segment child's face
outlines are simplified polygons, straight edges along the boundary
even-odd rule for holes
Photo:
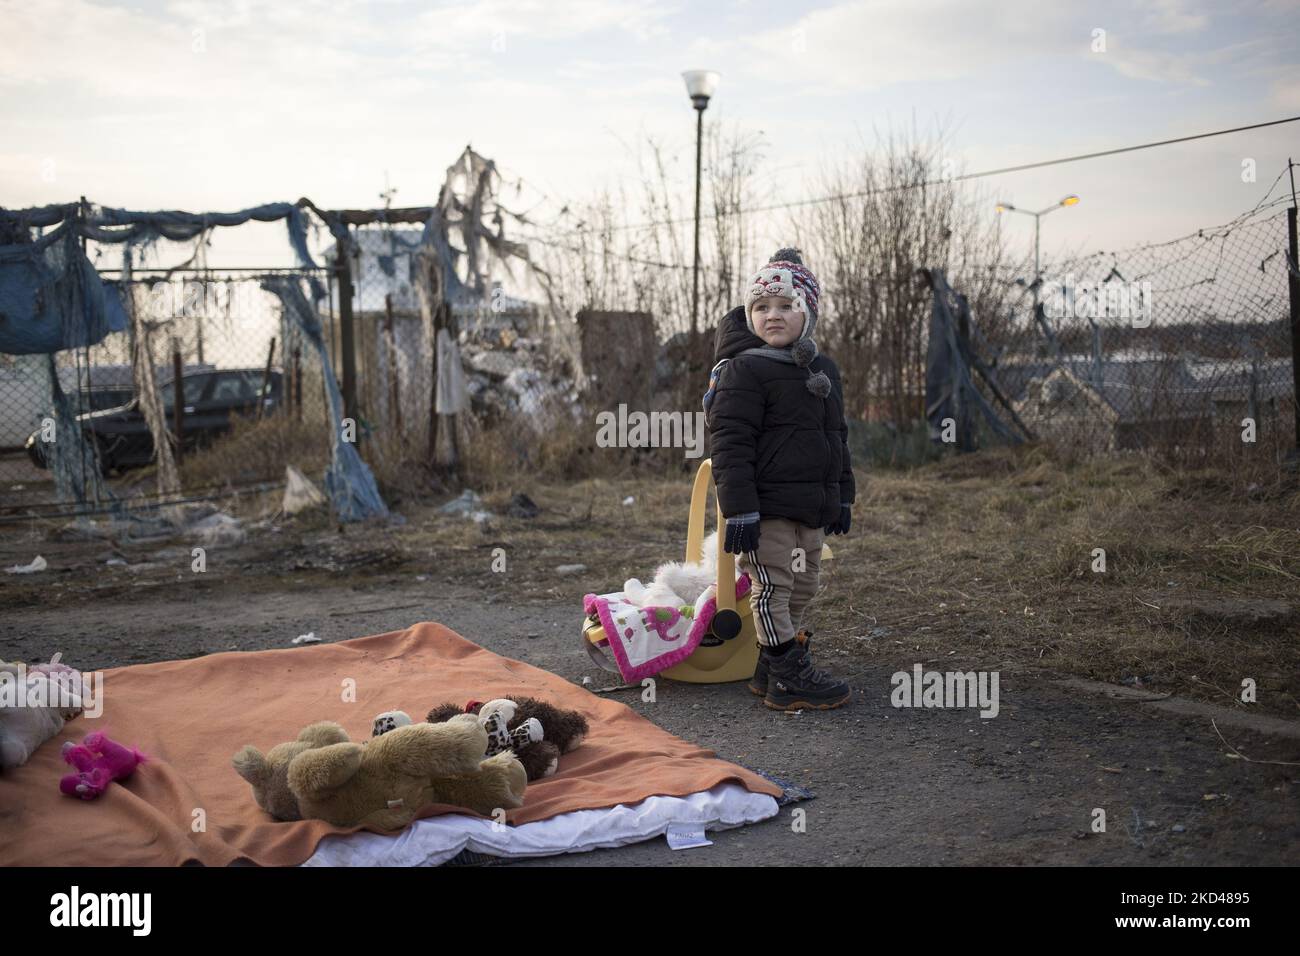
[[[777,348],[782,348],[796,341],[802,331],[805,318],[804,313],[795,309],[792,298],[781,296],[765,296],[754,302],[751,313],[752,321],[757,334],[767,345]]]

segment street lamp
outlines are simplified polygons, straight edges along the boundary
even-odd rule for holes
[[[1079,203],[1080,199],[1076,194],[1069,194],[1054,204],[1036,212],[1018,208],[1009,203],[1001,202],[997,204],[996,209],[997,213],[1016,212],[1031,216],[1035,219],[1035,244],[1034,279],[1032,285],[1034,308],[1035,316],[1037,311],[1039,292],[1039,263],[1040,247],[1039,243],[1040,231],[1039,224],[1041,217],[1059,208],[1071,206]]]
[[[700,208],[702,155],[702,130],[703,114],[717,86],[720,76],[717,72],[706,70],[690,70],[682,73],[692,104],[697,113],[697,144],[694,241],[694,255],[690,353],[693,357],[698,324]]]

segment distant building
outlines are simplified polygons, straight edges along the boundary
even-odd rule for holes
[[[1172,356],[1141,356],[1072,362],[1011,364],[998,368],[998,379],[1013,398],[1013,404],[1026,425],[1044,440],[1079,444],[1093,451],[1142,448],[1158,438],[1175,440],[1195,426],[1227,422],[1239,428],[1242,417],[1252,416],[1261,421],[1278,416],[1291,399],[1293,386],[1290,359],[1227,360]]]

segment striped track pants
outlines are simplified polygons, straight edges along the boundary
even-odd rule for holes
[[[765,517],[760,520],[759,550],[739,554],[737,562],[740,569],[749,574],[753,586],[749,596],[759,643],[770,647],[792,640],[803,623],[804,614],[817,589],[824,532],[819,528],[809,528],[787,518]]]

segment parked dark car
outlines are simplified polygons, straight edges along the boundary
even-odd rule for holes
[[[266,395],[262,396],[264,369],[224,369],[191,373],[183,378],[184,419],[182,448],[188,450],[204,446],[229,431],[235,416],[247,418],[257,415],[260,403],[264,414],[270,413],[280,406],[282,395],[282,374],[273,369],[267,382]],[[154,452],[153,440],[136,397],[122,405],[78,415],[77,420],[96,444],[104,473],[147,465],[152,461]],[[26,449],[32,461],[40,468],[48,468],[45,453],[46,445],[37,429],[27,440]],[[173,427],[173,385],[170,381],[159,388],[169,430]]]

